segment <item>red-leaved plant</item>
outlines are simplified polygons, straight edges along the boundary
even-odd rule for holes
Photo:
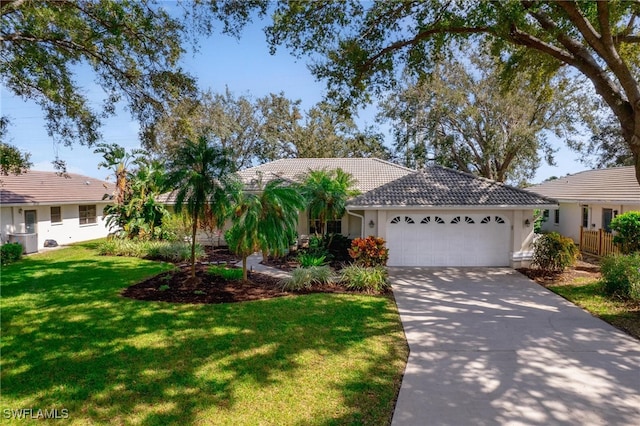
[[[371,236],[364,238],[357,238],[352,241],[351,247],[348,251],[350,256],[356,264],[367,267],[380,266],[386,266],[388,258],[388,250],[385,246],[386,241],[382,238]]]

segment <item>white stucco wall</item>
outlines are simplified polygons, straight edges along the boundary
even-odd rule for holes
[[[0,219],[1,239],[3,243],[9,241],[9,234],[25,232],[25,218],[24,211],[29,210],[35,210],[37,219],[36,230],[39,250],[43,248],[45,240],[51,239],[62,245],[106,237],[109,233],[102,213],[106,203],[96,204],[96,223],[92,224],[80,225],[79,220],[79,204],[61,205],[62,223],[51,223],[51,206],[14,206],[1,208]]]

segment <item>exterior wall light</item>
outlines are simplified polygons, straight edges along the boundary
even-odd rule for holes
[[[530,221],[528,217],[526,220],[525,218],[524,224],[526,227],[530,227]]]
[[[370,220],[368,225],[369,225],[370,228],[374,228],[375,224],[373,220]]]

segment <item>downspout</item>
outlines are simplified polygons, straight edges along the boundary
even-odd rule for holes
[[[361,233],[360,238],[364,238],[364,227],[365,225],[364,216],[352,212],[348,210],[347,209],[347,214],[357,217],[361,219]]]

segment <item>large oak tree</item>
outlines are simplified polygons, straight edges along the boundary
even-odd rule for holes
[[[385,0],[370,2],[350,0],[344,2],[318,1],[279,2],[270,11],[273,20],[266,33],[272,46],[284,45],[300,55],[313,54],[312,72],[328,82],[329,96],[341,98],[347,104],[356,101],[363,101],[392,89],[403,68],[417,75],[424,75],[441,54],[450,52],[449,47],[458,40],[471,37],[488,41],[496,52],[502,54],[513,68],[527,68],[538,78],[551,77],[558,68],[565,66],[586,77],[598,95],[611,110],[620,126],[623,139],[633,154],[636,176],[640,182],[640,86],[638,78],[640,55],[638,24],[640,5],[637,1],[552,1],[485,0],[465,1],[434,0],[389,2]],[[232,14],[227,18],[238,26],[248,15],[246,10],[254,4],[227,10]]]

